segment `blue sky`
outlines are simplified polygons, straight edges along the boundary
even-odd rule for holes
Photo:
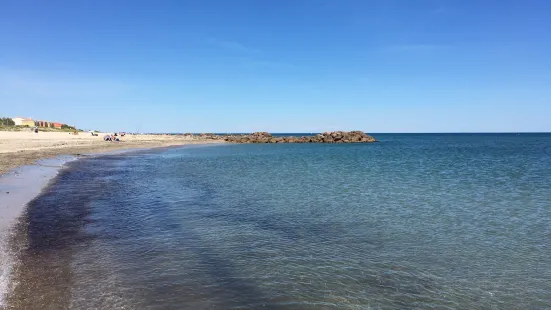
[[[469,132],[492,131],[551,131],[551,1],[543,0],[368,0],[290,0],[264,1],[258,0],[146,1],[136,0],[54,1],[1,0],[0,5],[0,115],[29,117],[65,122],[82,128],[133,131],[138,127],[147,132],[243,132],[259,130],[277,132],[315,132],[340,129],[373,132]]]

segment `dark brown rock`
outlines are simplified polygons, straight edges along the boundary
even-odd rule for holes
[[[228,135],[221,137],[226,141],[232,143],[366,143],[377,142],[374,138],[361,131],[353,131],[349,132],[339,131],[333,132],[326,132],[312,136],[294,137],[290,136],[280,137],[273,137],[269,132],[257,132],[246,135]],[[220,136],[212,134],[201,134],[201,137],[208,139],[220,139]]]

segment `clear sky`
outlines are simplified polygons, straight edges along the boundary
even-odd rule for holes
[[[521,0],[242,0],[150,1],[132,0],[54,1],[0,0],[0,116],[23,116],[63,122],[90,129],[134,131],[138,127],[147,132],[246,132],[258,130],[277,132],[315,132],[340,129],[379,132],[551,131],[551,0]]]

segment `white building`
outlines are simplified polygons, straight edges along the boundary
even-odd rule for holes
[[[16,118],[12,118],[16,126],[25,126],[34,127],[35,125],[35,121],[30,118],[18,117],[14,117]]]

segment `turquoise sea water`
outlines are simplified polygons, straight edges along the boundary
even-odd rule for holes
[[[11,303],[21,309],[426,309],[551,309],[551,134],[382,134],[374,136],[382,142],[374,144],[306,144],[230,145],[174,148],[87,159],[70,164],[45,194],[32,201],[18,228],[13,248],[19,249],[16,279],[20,284],[11,296]]]

